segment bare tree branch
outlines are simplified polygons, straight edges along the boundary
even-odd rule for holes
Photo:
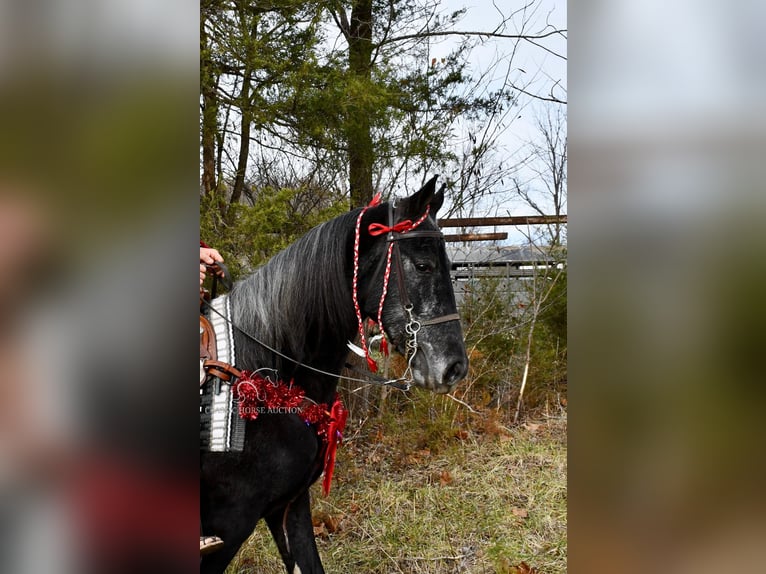
[[[567,29],[555,30],[541,34],[503,34],[494,32],[480,31],[469,31],[447,30],[428,32],[426,31],[402,35],[384,39],[377,43],[377,46],[395,43],[413,39],[420,39],[430,37],[460,36],[467,37],[475,36],[483,38],[501,38],[508,39],[529,40],[544,39],[555,35],[559,35],[566,40],[566,35]]]

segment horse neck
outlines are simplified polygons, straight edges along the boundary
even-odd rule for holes
[[[347,214],[316,228],[273,258],[249,277],[235,285],[231,293],[233,321],[246,331],[290,358],[310,366],[332,373],[340,373],[347,354],[346,342],[354,337],[356,325],[349,283],[352,262],[349,247],[353,234],[353,222]],[[280,356],[240,334],[234,336],[237,349],[237,366],[245,371],[267,367],[278,370],[280,378],[287,381],[294,379],[312,399],[324,402],[327,395],[334,395],[337,378],[316,373]]]

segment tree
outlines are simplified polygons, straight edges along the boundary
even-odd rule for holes
[[[247,185],[254,131],[265,129],[273,132],[280,125],[291,120],[290,108],[296,104],[283,96],[301,72],[306,58],[310,56],[317,40],[317,6],[295,0],[275,0],[271,2],[253,3],[240,0],[206,0],[201,7],[201,59],[200,64],[202,177],[202,195],[217,193],[222,203],[233,205],[241,201]]]
[[[203,196],[211,196],[217,188],[216,157],[216,138],[218,134],[218,116],[219,112],[217,90],[220,73],[212,56],[212,43],[208,29],[209,21],[214,8],[215,2],[208,0],[202,0],[200,7],[200,108],[202,170],[201,187]]]
[[[516,194],[528,206],[541,215],[561,215],[565,213],[567,201],[567,138],[566,111],[559,106],[546,105],[543,109],[538,111],[535,121],[538,136],[527,143],[528,155],[525,163],[527,168],[533,174],[532,178],[526,177],[538,185],[531,185],[515,177],[514,184]],[[543,242],[554,248],[561,246],[566,240],[566,227],[559,223],[548,225]]]
[[[522,378],[513,421],[519,418],[532,362],[536,328],[539,321],[543,321],[556,340],[556,355],[566,356],[566,226],[555,222],[536,235],[529,231],[527,239],[531,246],[540,250],[546,260],[555,264],[551,267],[533,267],[533,275],[529,284],[529,321]],[[561,215],[566,210],[567,196],[567,143],[565,110],[559,106],[546,105],[543,110],[538,110],[535,123],[538,137],[529,141],[527,147],[529,152],[525,166],[534,176],[529,180],[538,184],[522,183],[519,178],[514,178],[516,195],[539,215]]]
[[[565,32],[542,23],[532,31],[536,1],[515,12],[498,15],[497,25],[487,30],[459,30],[464,9],[444,14],[436,0],[326,0],[311,2],[276,0],[254,4],[229,0],[205,0],[201,22],[201,104],[202,194],[217,193],[231,204],[242,200],[260,165],[280,165],[280,172],[298,174],[308,183],[333,183],[338,190],[349,194],[351,207],[368,202],[374,191],[392,191],[403,178],[424,177],[427,170],[456,175],[460,159],[456,153],[465,129],[480,139],[469,147],[474,167],[461,173],[458,185],[460,195],[483,193],[492,186],[491,165],[480,171],[478,163],[488,158],[499,134],[509,126],[520,97],[551,98],[544,94],[532,94],[530,85],[513,79],[522,73],[513,70],[513,58],[522,42],[550,52],[542,43],[553,37],[565,37]],[[505,43],[490,69],[505,71],[505,80],[490,88],[486,70],[473,78],[467,68],[471,50],[489,42]],[[439,47],[448,40],[457,40],[448,50]],[[487,184],[474,185],[486,176]],[[507,33],[513,25],[519,33]]]

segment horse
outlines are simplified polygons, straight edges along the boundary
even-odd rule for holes
[[[408,376],[415,385],[439,393],[448,393],[467,375],[468,361],[450,277],[450,265],[435,215],[444,201],[444,185],[436,192],[436,175],[414,194],[395,203],[379,202],[351,211],[312,229],[245,279],[234,283],[229,295],[238,369],[253,371],[268,369],[301,388],[312,403],[330,405],[335,400],[339,372],[343,369],[349,350],[348,343],[361,331],[362,347],[369,353],[361,327],[363,318],[377,319],[386,338],[397,352],[408,358]],[[324,572],[312,529],[309,488],[322,474],[322,460],[325,447],[316,430],[295,413],[263,414],[245,423],[245,440],[242,452],[201,452],[201,532],[219,535],[225,543],[221,549],[201,558],[201,574],[222,573],[263,517],[267,523],[288,573],[315,574]]]

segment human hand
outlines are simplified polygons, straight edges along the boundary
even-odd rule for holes
[[[206,266],[218,262],[223,262],[223,258],[217,250],[212,248],[200,247],[200,287],[202,286],[206,273]]]

